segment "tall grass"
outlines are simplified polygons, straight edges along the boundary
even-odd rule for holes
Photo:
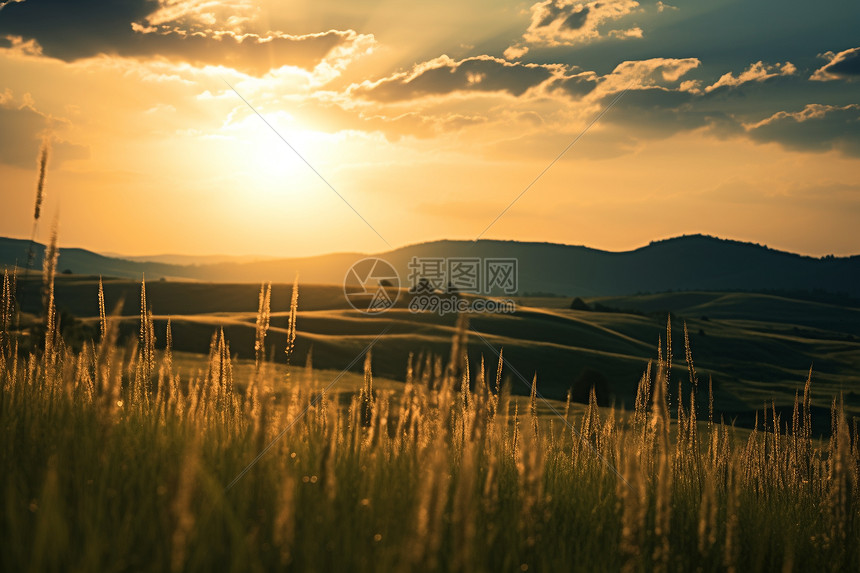
[[[685,331],[686,382],[672,374],[671,324],[667,329],[666,345],[640,379],[633,413],[599,409],[594,396],[578,418],[568,404],[563,419],[539,416],[537,378],[527,402],[513,398],[502,383],[504,364],[500,358],[494,377],[484,363],[470,364],[463,350],[468,329],[461,320],[446,367],[441,357],[410,360],[402,392],[383,391],[374,386],[371,353],[365,356],[363,388],[346,400],[336,400],[313,384],[311,375],[276,379],[263,358],[272,287],[264,285],[259,296],[254,379],[241,393],[233,384],[231,346],[221,330],[213,336],[206,369],[186,373],[174,372],[169,335],[160,351],[142,281],[139,341],[126,348],[117,345],[118,316],[105,313],[104,291],[99,287],[101,337],[76,353],[61,343],[50,301],[46,306],[48,334],[43,347],[23,355],[18,349],[14,315],[15,275],[4,273],[0,362],[0,465],[3,469],[0,566],[4,570],[171,571],[561,571],[860,571],[858,512],[858,444],[836,399],[830,441],[820,442],[811,434],[811,372],[789,422],[768,411],[748,435],[713,419],[711,396],[705,422],[696,401],[698,381]],[[298,291],[294,286],[287,352],[295,340]],[[256,455],[271,444],[271,449],[254,464]]]
[[[26,267],[27,272],[31,269],[34,257],[34,251],[35,241],[38,225],[41,215],[42,207],[44,200],[48,158],[50,149],[49,139],[45,138],[42,143],[39,151],[38,168],[38,177],[37,181],[34,205],[33,225],[30,242],[28,247]]]

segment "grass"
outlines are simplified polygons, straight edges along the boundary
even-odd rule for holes
[[[0,466],[3,470],[0,536],[4,541],[0,564],[6,571],[272,571],[807,571],[860,570],[857,428],[850,428],[837,398],[833,402],[830,440],[816,441],[812,428],[812,374],[786,417],[775,408],[760,417],[751,432],[741,432],[712,418],[711,400],[697,404],[696,396],[709,395],[707,382],[697,378],[685,326],[685,366],[678,369],[668,343],[641,376],[630,413],[598,408],[595,395],[584,409],[561,403],[561,416],[547,415],[534,385],[531,399],[512,399],[503,381],[505,365],[468,361],[465,321],[454,327],[449,358],[429,355],[409,359],[403,386],[379,385],[373,376],[374,348],[364,353],[364,372],[355,392],[327,393],[310,364],[302,370],[289,365],[296,339],[298,296],[294,286],[285,332],[288,366],[273,366],[265,351],[272,323],[270,292],[263,287],[247,350],[256,360],[238,363],[223,329],[211,336],[208,360],[194,370],[169,345],[157,350],[150,285],[141,285],[136,341],[118,343],[121,315],[105,308],[103,289],[92,295],[99,307],[99,333],[76,352],[59,334],[51,264],[44,275],[43,341],[22,352],[15,275],[4,274],[0,352]],[[173,340],[172,324],[167,323],[164,340]]]
[[[592,312],[537,306],[544,302],[524,300],[514,315],[472,317],[471,326],[497,348],[505,348],[506,362],[529,379],[537,371],[543,396],[563,401],[572,386],[574,401],[587,402],[589,388],[597,382],[598,403],[633,409],[637,379],[652,357],[659,336],[665,332],[666,314],[657,309],[671,310],[677,326],[686,321],[702,379],[713,378],[715,410],[737,425],[751,429],[757,411],[774,400],[779,411],[789,417],[797,389],[801,391],[811,364],[816,373],[812,399],[816,437],[829,431],[829,409],[832,396],[844,393],[846,411],[851,417],[860,414],[857,371],[860,366],[860,342],[850,332],[860,332],[860,313],[850,308],[747,293],[675,293],[614,299],[612,305],[646,308],[650,314]],[[302,284],[302,305],[298,312],[299,331],[294,345],[297,358],[313,352],[317,368],[341,370],[383,327],[390,330],[375,346],[374,375],[404,381],[409,353],[427,352],[447,356],[457,317],[411,313],[400,305],[378,317],[365,317],[348,307],[340,287]],[[174,350],[198,354],[205,360],[213,331],[223,328],[236,356],[253,360],[260,285],[147,282],[147,297],[151,306],[158,349],[163,350],[168,318],[172,326]],[[98,277],[59,275],[54,292],[64,336],[76,346],[99,336]],[[290,311],[291,284],[272,284],[266,353],[283,365]],[[35,275],[19,281],[17,293],[24,323],[39,321],[42,312],[41,277]],[[139,296],[140,282],[104,278],[105,302],[110,310],[121,300],[134,301]],[[139,312],[134,304],[126,304],[119,327],[122,340],[138,338]],[[467,343],[471,362],[494,355],[481,340],[473,336]],[[513,380],[512,393],[528,395],[528,386]],[[676,368],[676,375],[683,375],[684,363]],[[361,373],[360,361],[352,371]]]

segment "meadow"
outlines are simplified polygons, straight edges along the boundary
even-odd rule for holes
[[[714,413],[713,385],[696,371],[687,324],[666,324],[653,360],[643,363],[631,410],[600,407],[593,391],[586,406],[543,399],[540,382],[532,381],[530,396],[512,396],[505,358],[470,359],[466,316],[451,326],[447,353],[412,353],[403,364],[403,383],[375,379],[376,337],[367,335],[352,360],[364,366],[360,376],[331,370],[319,371],[295,349],[301,295],[294,284],[277,347],[268,338],[273,322],[270,287],[261,287],[246,361],[236,360],[237,347],[221,327],[210,333],[208,359],[197,363],[173,352],[177,340],[170,320],[156,334],[151,284],[139,283],[135,335],[124,342],[120,332],[130,321],[114,301],[108,307],[102,280],[90,286],[98,314],[91,337],[76,344],[64,338],[55,301],[55,239],[45,259],[41,312],[20,313],[16,271],[4,272],[0,350],[0,465],[3,469],[0,564],[6,571],[563,571],[860,571],[860,462],[857,426],[846,416],[843,401],[834,394],[826,432],[813,431],[814,370],[786,414],[774,403],[759,414],[750,430],[737,428]],[[683,340],[683,358],[672,355],[678,340]]]
[[[665,338],[669,313],[677,330],[674,351],[680,353],[684,324],[696,359],[696,369],[703,382],[712,381],[715,415],[740,427],[752,428],[757,411],[775,406],[785,419],[791,416],[796,391],[802,392],[811,365],[815,369],[810,401],[815,437],[830,431],[829,412],[833,396],[843,395],[848,417],[860,415],[857,371],[860,366],[860,312],[849,299],[825,302],[786,295],[743,292],[679,292],[659,294],[586,299],[591,309],[570,309],[570,297],[517,297],[517,311],[511,314],[473,314],[469,318],[470,335],[463,345],[472,364],[488,359],[496,367],[502,349],[513,395],[528,395],[533,376],[537,374],[541,395],[563,403],[570,391],[574,403],[587,403],[593,386],[600,406],[634,409],[638,379],[655,356],[659,338]],[[294,342],[294,364],[303,366],[309,353],[317,370],[340,371],[382,331],[387,333],[374,344],[374,376],[405,383],[409,354],[449,356],[451,340],[456,331],[457,315],[409,312],[409,293],[404,292],[393,309],[375,316],[362,315],[347,304],[341,286],[301,283],[302,303],[297,310],[298,330]],[[259,284],[146,281],[158,351],[163,351],[168,319],[171,323],[173,354],[183,357],[185,372],[205,367],[213,332],[223,330],[231,345],[235,365],[254,364]],[[117,316],[121,345],[138,338],[140,280],[61,274],[55,280],[55,300],[63,337],[76,349],[99,336],[98,290],[101,281],[106,307],[129,301]],[[292,284],[271,284],[270,317],[265,350],[273,368],[286,368],[284,353],[289,329]],[[41,274],[18,275],[17,298],[23,322],[38,322],[43,310]],[[675,363],[676,375],[686,377],[686,362]],[[696,396],[700,402],[708,401],[705,383]],[[240,366],[239,385],[247,381],[246,369]],[[349,369],[352,374],[362,375],[360,362]],[[669,402],[678,388],[673,383],[669,390]]]

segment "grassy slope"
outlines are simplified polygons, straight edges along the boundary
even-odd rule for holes
[[[739,293],[670,293],[666,294],[588,299],[611,307],[637,309],[639,313],[573,311],[566,308],[569,298],[523,299],[514,315],[478,315],[471,318],[471,327],[496,349],[504,349],[513,393],[529,392],[513,370],[529,381],[537,372],[540,391],[549,398],[562,399],[586,369],[598,372],[608,380],[609,392],[616,402],[631,410],[636,381],[656,352],[658,337],[665,337],[665,312],[673,312],[676,377],[686,377],[682,325],[686,320],[698,376],[703,382],[712,375],[717,409],[742,424],[751,423],[754,410],[773,400],[778,408],[789,406],[804,382],[810,365],[814,367],[815,409],[827,410],[831,396],[843,391],[849,412],[860,413],[857,372],[860,365],[860,309],[767,295]],[[365,316],[348,307],[339,286],[304,285],[300,286],[297,351],[300,362],[311,349],[316,367],[337,370],[347,365],[379,333],[389,328],[374,349],[374,371],[383,377],[402,381],[410,352],[447,356],[456,317],[409,313],[404,295],[395,309],[376,317]],[[234,354],[243,359],[252,355],[258,289],[257,285],[154,282],[147,284],[148,300],[156,315],[156,336],[162,344],[167,317],[171,319],[176,350],[194,353],[207,353],[213,331],[223,326]],[[57,306],[94,328],[97,315],[97,278],[72,276],[57,279]],[[271,329],[267,343],[269,355],[282,362],[286,338],[290,285],[273,286]],[[105,280],[105,294],[108,308],[125,299],[123,331],[132,338],[137,331],[139,284],[123,280]],[[484,359],[492,370],[498,362],[493,350],[474,334],[468,344],[473,365]],[[19,288],[23,311],[34,311],[40,303],[34,279]]]
[[[57,351],[49,321],[43,354],[26,360],[4,341],[0,353],[0,424],[9,438],[0,442],[0,467],[6,468],[0,522],[1,570],[234,571],[425,571],[839,571],[858,570],[858,441],[841,414],[830,442],[813,440],[806,404],[786,435],[737,431],[688,417],[698,409],[691,399],[688,412],[670,425],[663,393],[665,373],[661,363],[652,386],[643,382],[639,407],[623,423],[590,407],[572,419],[577,436],[533,401],[520,397],[513,412],[505,397],[457,387],[457,373],[412,386],[371,376],[369,359],[364,374],[346,373],[335,393],[316,392],[336,371],[308,371],[269,363],[248,392],[233,393],[252,378],[252,360],[231,360],[223,347],[208,360],[198,354],[156,352],[151,335],[138,348],[116,349],[108,341],[92,352]],[[639,331],[660,332],[656,319],[634,314],[576,312],[528,307],[512,317],[478,317],[475,327],[499,342],[521,340],[512,350],[550,356],[554,350],[589,353],[607,363],[631,359],[649,344],[637,339]],[[349,316],[331,289],[310,288],[305,321],[319,329],[342,329],[342,333],[311,333],[306,339],[359,346],[368,329],[387,324],[399,333],[383,342],[429,344],[451,329],[447,320],[395,311],[374,321]],[[185,308],[205,309],[176,317],[178,325],[212,328],[221,323],[241,335],[252,315],[238,301],[247,294],[228,285],[202,286]],[[82,306],[96,282],[71,278],[61,282],[70,307]],[[150,304],[170,294],[177,303],[181,289],[168,283],[151,287]],[[137,285],[113,282],[107,295],[133,298]],[[223,298],[230,312],[205,312],[207,295],[216,306]],[[565,336],[594,342],[588,349],[559,343]],[[136,330],[136,317],[129,311],[124,323],[131,334]],[[230,337],[235,352],[249,342]],[[373,355],[389,360],[394,348]],[[113,341],[112,320],[103,339]],[[76,324],[82,333],[92,319]]]

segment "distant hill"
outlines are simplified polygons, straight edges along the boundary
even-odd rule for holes
[[[299,274],[303,283],[340,285],[350,266],[365,255],[384,258],[397,269],[403,285],[408,286],[409,264],[413,257],[512,258],[518,260],[519,292],[551,293],[563,296],[619,296],[650,292],[705,290],[716,291],[819,291],[860,297],[860,256],[814,258],[771,249],[759,245],[699,235],[693,235],[658,241],[633,251],[611,252],[580,246],[509,241],[437,241],[413,245],[374,255],[342,253],[303,258],[260,260],[240,262],[234,260],[212,263],[203,259],[200,264],[176,264],[138,261],[100,255],[83,249],[61,249],[58,268],[76,273],[138,279],[144,272],[149,279],[161,278],[215,282],[290,282]],[[0,266],[24,265],[29,241],[0,239]],[[41,265],[45,246],[37,244],[35,260]],[[174,255],[171,260],[188,260]]]
[[[109,257],[80,248],[61,248],[58,263],[58,272],[70,271],[76,274],[99,275],[126,278],[140,278],[142,272],[153,278],[169,277],[176,278],[193,278],[188,275],[189,267],[159,263],[141,263],[117,257]],[[26,240],[0,238],[0,266],[11,268],[16,265],[21,269],[26,266],[30,242]],[[33,249],[34,257],[33,269],[40,270],[44,259],[45,246],[36,242]]]
[[[116,253],[100,253],[105,256],[112,258],[120,258],[135,262],[147,262],[162,263],[174,265],[198,265],[228,263],[238,263],[262,261],[278,259],[280,257],[254,255],[246,256],[239,255],[235,256],[231,255],[196,255],[164,254],[133,256],[128,256]]]

